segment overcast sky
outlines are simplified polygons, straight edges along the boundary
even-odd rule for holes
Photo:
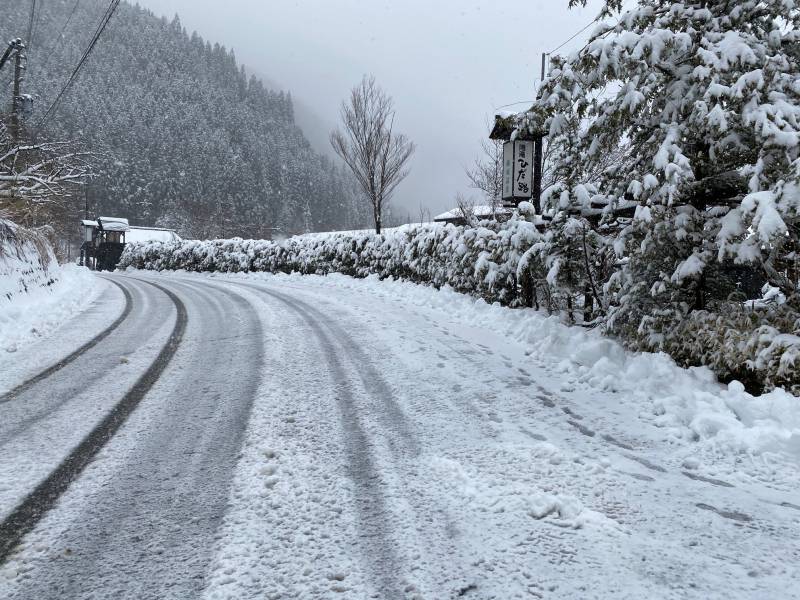
[[[395,98],[398,127],[418,144],[410,175],[396,193],[395,204],[416,216],[420,203],[434,212],[451,208],[456,191],[466,192],[481,200],[479,192],[469,189],[463,169],[477,156],[479,140],[487,135],[486,120],[500,105],[531,100],[540,69],[541,53],[553,49],[590,22],[598,14],[602,0],[591,0],[586,8],[567,10],[568,0],[139,0],[140,4],[168,17],[178,13],[187,31],[197,30],[204,38],[233,48],[240,62],[288,90],[322,119],[317,134],[307,136],[318,144],[337,121],[341,101],[366,72],[375,75],[380,85]],[[589,30],[564,47],[562,52],[580,47],[588,35]]]

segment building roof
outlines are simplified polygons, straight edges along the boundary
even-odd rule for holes
[[[481,205],[477,206],[471,207],[474,216],[478,218],[488,218],[494,215],[506,215],[511,214],[512,209],[500,206],[493,208],[488,205]],[[447,221],[465,218],[460,208],[455,208],[436,216],[433,220],[435,221]]]
[[[128,232],[129,228],[128,220],[124,218],[106,217],[97,218],[104,231]]]
[[[516,129],[517,125],[516,120],[516,115],[504,112],[495,116],[493,128],[490,134],[489,138],[493,140],[507,140],[511,139],[512,134]]]
[[[540,131],[533,129],[530,119],[522,113],[517,114],[506,112],[501,112],[501,114],[495,115],[495,120],[489,138],[493,140],[504,141],[514,140],[525,141],[531,141],[541,137],[547,136],[547,131],[544,130]]]
[[[126,235],[126,242],[134,242],[157,241],[164,242],[179,241],[182,239],[174,230],[161,228],[133,226],[130,227]]]

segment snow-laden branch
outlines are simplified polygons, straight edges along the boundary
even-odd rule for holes
[[[61,205],[73,195],[74,188],[87,180],[91,173],[90,164],[94,157],[89,153],[76,151],[71,143],[54,142],[11,144],[9,140],[0,141],[0,209],[11,213],[19,222],[26,222],[28,216],[48,204]]]

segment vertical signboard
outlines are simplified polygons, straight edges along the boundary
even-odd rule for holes
[[[515,142],[515,171],[514,194],[514,199],[526,200],[532,197],[533,152],[533,142]]]
[[[514,157],[514,142],[505,142],[503,146],[503,175],[502,198],[504,201],[513,199]]]
[[[503,200],[509,203],[517,204],[521,201],[530,199],[532,195],[533,163],[534,154],[533,142],[527,141],[509,141],[504,144],[503,151]]]

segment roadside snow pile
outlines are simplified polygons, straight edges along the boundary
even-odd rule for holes
[[[0,219],[0,296],[9,301],[18,296],[54,284],[57,270],[57,263],[51,247],[42,236],[18,226],[10,221]]]
[[[351,282],[336,277],[334,285],[388,295],[413,305],[437,308],[466,323],[493,330],[525,344],[531,357],[557,364],[558,369],[593,388],[617,393],[625,403],[641,407],[642,417],[663,429],[671,437],[686,440],[704,440],[724,449],[742,452],[788,452],[800,459],[800,403],[796,397],[779,388],[759,396],[749,394],[738,380],[721,386],[710,370],[703,367],[685,369],[663,353],[643,353],[627,351],[621,344],[602,335],[598,331],[564,325],[559,319],[530,309],[513,310],[455,293],[447,287],[437,292],[400,282],[379,282],[375,276],[364,282]]]
[[[41,235],[18,226],[8,220],[0,220],[0,351],[13,352],[22,344],[45,334],[58,326],[70,316],[87,305],[93,296],[86,291],[93,288],[92,275],[87,269],[71,265],[60,267],[48,242]]]

